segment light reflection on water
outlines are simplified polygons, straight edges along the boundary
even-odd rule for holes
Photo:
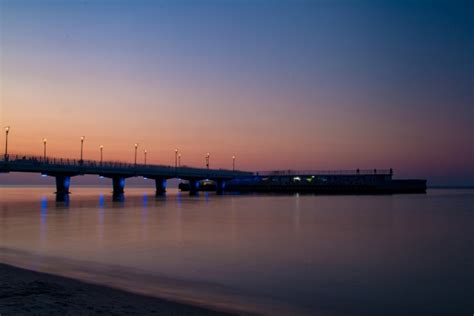
[[[335,314],[394,315],[415,313],[450,314],[455,306],[457,311],[466,311],[472,308],[474,288],[473,218],[474,192],[470,190],[432,190],[426,195],[360,196],[315,196],[301,195],[285,196],[229,195],[219,196],[207,192],[191,197],[170,188],[168,195],[155,197],[153,190],[128,188],[125,197],[112,197],[108,188],[75,188],[68,200],[58,201],[50,188],[18,188],[0,188],[0,240],[1,260],[28,267],[100,282],[141,292],[196,302],[220,303],[220,307],[236,308],[273,314],[280,312],[284,314]]]
[[[46,227],[47,211],[47,200],[46,196],[42,196],[41,199],[40,219],[40,239],[42,244],[45,240],[47,225]]]

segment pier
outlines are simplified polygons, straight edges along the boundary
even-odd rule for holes
[[[113,195],[118,197],[124,195],[126,178],[141,177],[155,180],[156,195],[165,194],[168,179],[176,178],[187,181],[179,184],[179,188],[183,191],[188,191],[191,196],[201,191],[215,191],[218,195],[226,191],[246,193],[298,193],[343,194],[383,194],[406,193],[426,193],[426,180],[420,179],[393,179],[393,169],[387,169],[319,171],[299,171],[293,170],[258,172],[218,169],[197,168],[185,166],[173,166],[87,160],[81,160],[58,158],[46,158],[35,156],[28,156],[14,155],[0,161],[0,173],[19,172],[39,173],[44,176],[54,177],[56,181],[56,193],[60,196],[69,194],[71,178],[75,176],[86,175],[94,175],[112,179]]]
[[[123,196],[126,179],[132,177],[141,177],[155,180],[156,195],[161,195],[165,193],[167,180],[173,178],[188,181],[178,185],[182,191],[189,191],[190,195],[196,194],[200,191],[214,191],[218,194],[223,194],[224,190],[237,192],[302,193],[355,194],[426,193],[426,180],[420,179],[393,179],[393,169],[343,170],[330,171],[326,170],[320,171],[282,170],[258,172],[254,172],[235,170],[235,154],[232,158],[232,169],[209,169],[210,153],[205,154],[206,168],[200,168],[181,166],[181,154],[175,149],[175,166],[147,164],[147,150],[144,151],[144,164],[137,163],[137,155],[138,143],[134,144],[135,154],[133,163],[128,163],[103,160],[103,145],[100,146],[100,161],[83,159],[83,148],[85,137],[81,135],[80,142],[80,159],[59,158],[47,156],[46,148],[47,138],[43,139],[43,156],[36,156],[16,154],[11,156],[8,151],[8,138],[10,127],[5,127],[5,153],[0,161],[0,173],[16,172],[39,173],[44,176],[54,177],[56,181],[56,192],[59,197],[69,195],[71,177],[88,174],[112,179],[113,195],[119,197]]]

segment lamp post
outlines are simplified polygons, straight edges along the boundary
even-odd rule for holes
[[[100,146],[100,163],[102,166],[103,162],[103,147],[105,146],[101,145]]]
[[[178,157],[178,167],[181,167],[181,155],[179,152]]]
[[[210,153],[207,153],[206,156],[206,165],[207,169],[209,169],[210,155]]]
[[[147,161],[147,151],[145,148],[144,153],[144,164],[146,167]]]
[[[235,158],[236,158],[234,154],[232,157],[232,170],[235,171]]]
[[[46,148],[47,140],[45,137],[43,140],[43,145],[44,149],[43,147],[44,151],[43,156],[43,160],[46,161]]]
[[[137,160],[137,155],[138,143],[136,143],[134,144],[135,150],[135,157],[134,162],[136,168]]]
[[[177,159],[178,153],[178,149],[175,149],[175,168],[177,168],[178,164]]]
[[[80,161],[79,161],[82,165],[83,161],[83,145],[85,138],[84,136],[81,136],[81,144],[80,157]]]
[[[5,127],[6,138],[5,143],[5,150],[4,159],[7,160],[8,160],[8,136],[10,128],[8,125],[7,127]]]

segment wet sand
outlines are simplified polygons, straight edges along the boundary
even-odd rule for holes
[[[23,269],[0,263],[0,316],[33,314],[38,315],[78,315],[101,314],[129,315],[133,314],[178,315],[231,315],[225,313],[217,312],[199,307],[177,303],[166,300],[135,294],[112,288],[86,283],[72,279]]]

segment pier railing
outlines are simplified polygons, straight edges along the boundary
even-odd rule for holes
[[[141,167],[139,168],[147,167],[152,168],[156,167],[165,168],[176,168],[174,167],[165,165],[147,164],[137,164],[125,162],[117,161],[106,161],[88,160],[72,159],[68,158],[46,157],[39,156],[33,155],[23,155],[15,154],[13,155],[9,155],[6,161],[3,156],[0,161],[11,163],[19,163],[24,162],[41,164],[45,165],[68,166],[72,166],[76,167],[80,166],[85,167],[94,167],[117,168],[128,168]]]
[[[144,170],[148,169],[150,170],[154,169],[169,170],[170,172],[175,171],[205,171],[208,169],[183,165],[177,166],[154,164],[132,163],[117,161],[110,161],[86,160],[52,157],[46,157],[34,155],[9,154],[5,160],[5,156],[0,156],[0,164],[30,164],[47,167],[63,167],[86,168],[116,169],[139,169]],[[237,173],[248,173],[240,170],[234,170],[218,168],[214,169],[210,169],[209,171],[217,171]]]
[[[325,175],[393,175],[393,169],[352,169],[350,170],[282,170],[266,171],[262,171],[256,172],[256,175],[263,176],[302,176]]]
[[[20,164],[25,163],[48,167],[64,167],[87,168],[100,168],[104,170],[119,169],[134,169],[149,170],[158,169],[171,171],[202,171],[207,169],[181,165],[177,167],[168,165],[132,163],[117,161],[108,161],[86,160],[51,157],[47,157],[32,155],[11,154],[6,158],[0,155],[0,163],[5,163]],[[258,176],[305,176],[328,175],[393,175],[393,169],[361,169],[339,170],[282,170],[264,171],[254,172]],[[237,170],[233,171],[228,169],[214,169],[212,170],[239,173],[244,171]]]

